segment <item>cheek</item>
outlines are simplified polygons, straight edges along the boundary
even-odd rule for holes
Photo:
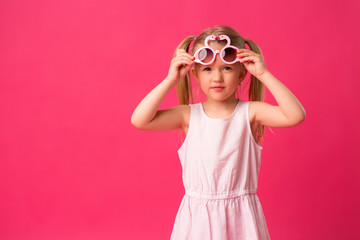
[[[197,78],[198,79],[204,78],[204,74],[205,76],[204,72],[195,68],[194,71],[193,73],[192,71],[193,76]]]
[[[198,71],[197,73],[196,71],[197,77],[199,80],[199,81],[203,81],[204,82],[208,81],[209,77],[209,73],[208,75],[206,71]]]
[[[204,92],[208,91],[211,86],[210,81],[202,80],[200,80],[199,83],[200,87]]]

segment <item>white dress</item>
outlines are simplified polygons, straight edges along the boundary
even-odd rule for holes
[[[265,218],[260,201],[256,193],[261,160],[261,152],[262,148],[255,140],[251,131],[248,110],[250,101],[239,101],[232,115],[224,119],[216,119],[208,117],[204,111],[202,103],[190,104],[191,110],[189,126],[186,137],[178,152],[182,167],[185,192],[176,216],[170,240],[269,240],[270,238]]]

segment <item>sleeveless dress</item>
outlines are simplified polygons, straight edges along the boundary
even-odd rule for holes
[[[266,221],[259,198],[256,193],[261,160],[261,151],[263,147],[257,143],[251,132],[248,110],[250,102],[239,100],[233,113],[229,117],[222,119],[211,118],[206,115],[201,102],[196,104],[189,104],[191,108],[190,120],[187,135],[178,152],[182,168],[182,175],[185,192],[176,216],[170,240],[270,240]]]

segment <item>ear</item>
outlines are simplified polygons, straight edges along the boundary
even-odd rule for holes
[[[194,66],[191,68],[192,75],[196,78],[194,79],[198,82],[199,82],[198,79],[197,73]]]
[[[197,77],[196,74],[194,67],[193,68],[192,66],[191,71],[194,77]]]
[[[240,70],[239,79],[239,83],[243,81],[244,80],[247,73],[247,72],[244,66],[242,66]]]

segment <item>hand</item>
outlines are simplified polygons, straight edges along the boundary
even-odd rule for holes
[[[194,57],[188,53],[183,49],[177,49],[171,62],[169,70],[168,77],[169,78],[177,82],[184,78],[184,77],[189,71],[191,66],[194,62]]]
[[[264,63],[264,60],[261,54],[258,54],[250,50],[246,49],[239,49],[238,52],[237,56],[240,60],[240,62],[244,64],[245,68],[253,75],[257,78],[263,74],[267,71],[268,71]]]

